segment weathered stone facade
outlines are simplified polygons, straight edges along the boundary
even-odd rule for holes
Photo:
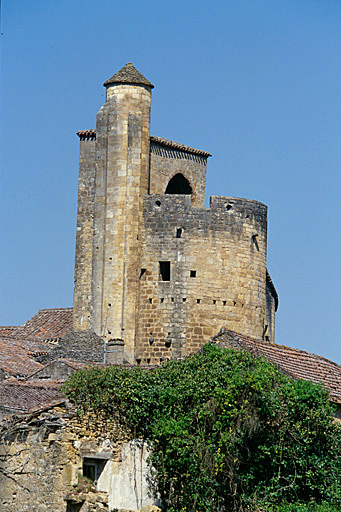
[[[210,153],[150,135],[151,84],[131,64],[127,65],[103,85],[107,87],[106,102],[97,114],[97,129],[78,132],[81,140],[74,299],[74,329],[94,332],[106,340],[124,340],[124,356],[128,361],[154,365],[167,358],[184,356],[196,351],[223,327],[274,342],[274,315],[278,300],[276,291],[266,270],[267,233],[267,207],[255,201],[219,196],[211,197],[210,208],[204,208],[207,159]]]
[[[73,326],[75,331],[82,330],[88,330],[90,326],[91,277],[92,273],[93,224],[94,216],[94,207],[96,156],[96,136],[80,137],[79,177],[78,184],[78,201],[77,224],[76,247],[75,269],[76,289],[82,289],[82,293],[74,293],[74,306],[79,314],[73,316]]]
[[[108,418],[92,413],[79,416],[64,402],[27,415],[22,418],[12,418],[0,431],[1,440],[0,449],[0,511],[5,512],[45,512],[49,511],[60,512],[96,512],[117,509],[136,510],[160,510],[153,506],[158,500],[149,497],[147,490],[147,476],[148,470],[146,462],[147,452],[146,446],[139,441],[132,440],[120,429],[118,418]],[[92,477],[89,481],[83,477],[87,472]]]
[[[257,337],[262,337],[264,329],[265,309],[264,301],[266,281],[266,207],[259,202],[223,197],[212,197],[210,209],[192,207],[189,196],[148,196],[145,200],[144,231],[141,266],[147,269],[140,281],[140,320],[137,338],[136,355],[145,363],[147,358],[153,365],[163,358],[182,356],[198,351],[201,346],[224,326],[233,325],[234,330],[248,334],[257,333]],[[165,282],[159,279],[159,261],[170,260],[170,280]],[[257,247],[253,240],[253,236],[257,237]],[[180,227],[181,237],[176,236]]]
[[[191,199],[191,205],[199,207],[204,207],[205,199],[206,173],[207,160],[208,154],[203,151],[204,155],[189,153],[188,148],[184,151],[164,145],[163,139],[151,137],[150,144],[150,183],[149,194],[164,194],[168,184],[172,178],[178,174],[182,174],[189,182],[192,188]]]

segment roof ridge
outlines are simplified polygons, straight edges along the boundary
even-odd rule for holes
[[[247,343],[247,339],[251,340],[251,341],[263,344],[263,345],[278,348],[288,349],[288,350],[299,353],[308,355],[321,360],[321,359],[336,366],[341,368],[341,365],[323,356],[297,348],[291,347],[286,345],[280,344],[274,342],[272,343],[258,338],[254,338],[250,336],[241,334],[231,330],[225,330],[225,332],[229,332],[237,336],[239,340],[244,341],[242,342]]]
[[[172,140],[167,138],[150,135],[150,142],[156,144],[167,147],[179,150],[185,152],[200,155],[206,157],[213,156],[208,152],[203,150],[197,149],[192,147]],[[86,130],[81,130],[77,131],[77,135],[81,140],[90,139],[95,139],[96,135],[96,129],[88,129]]]
[[[179,143],[167,138],[150,135],[150,142],[166,146],[167,147],[171,147],[178,150],[191,153],[198,154],[207,157],[212,156],[209,152],[191,147],[181,143]]]
[[[60,311],[71,310],[74,308],[72,307],[66,307],[62,308],[45,308],[39,309],[37,313],[36,314],[39,314],[39,312],[46,311]],[[33,315],[35,316],[37,315]]]

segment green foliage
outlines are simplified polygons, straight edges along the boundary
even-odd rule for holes
[[[335,505],[331,505],[327,503],[317,504],[311,503],[305,504],[295,503],[297,504],[292,504],[280,506],[275,508],[271,507],[265,511],[278,512],[335,512],[340,509],[335,507]]]
[[[78,483],[74,490],[71,494],[76,493],[96,492],[96,488],[93,483],[89,478],[85,476],[80,473],[78,473]]]
[[[305,511],[304,504],[325,502],[333,504],[333,511],[341,510],[340,429],[333,423],[331,406],[325,389],[306,381],[295,381],[281,374],[273,365],[244,351],[224,350],[207,344],[200,353],[185,360],[170,362],[152,371],[144,371],[139,368],[125,369],[110,367],[104,370],[94,368],[74,373],[64,387],[64,391],[80,408],[105,410],[109,415],[119,412],[121,421],[132,434],[146,440],[150,445],[151,489],[159,492],[165,510],[180,510],[186,506],[186,512],[251,511],[269,511],[284,503],[302,503],[302,508],[277,508],[283,512]],[[315,510],[329,512],[328,507]]]

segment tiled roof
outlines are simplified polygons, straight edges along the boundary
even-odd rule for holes
[[[150,142],[166,148],[174,149],[188,153],[199,155],[207,158],[208,157],[213,156],[209,152],[193,148],[189,146],[161,137],[150,135]],[[77,132],[77,134],[81,140],[90,140],[88,139],[95,140],[96,138],[96,129],[90,129],[88,130],[81,130]]]
[[[30,383],[13,380],[0,383],[0,407],[8,411],[8,413],[21,412],[25,412],[33,409],[37,407],[41,407],[52,404],[65,398],[59,390],[61,384],[55,382],[41,383]]]
[[[213,338],[212,342],[224,346],[247,350],[258,356],[261,355],[277,366],[280,371],[287,374],[296,379],[310,380],[314,383],[322,382],[329,392],[332,400],[336,403],[341,403],[341,366],[321,356],[301,350],[256,339],[227,330],[222,329],[218,335]]]
[[[41,340],[48,341],[57,341],[68,333],[72,331],[72,308],[55,308],[51,309],[42,309],[22,326],[14,327],[0,327],[0,336],[12,336],[16,338]]]
[[[78,331],[77,332],[73,331],[73,332],[66,334],[60,342],[56,345],[54,350],[49,353],[48,357],[44,358],[41,362],[47,363],[57,359],[61,359],[61,358],[72,361],[102,362],[103,360],[104,343],[102,338],[92,332]]]
[[[82,140],[87,140],[91,139],[92,140],[96,140],[96,130],[94,129],[91,129],[87,130],[81,130],[77,132],[77,134],[81,141]]]
[[[15,335],[15,333],[18,328],[18,326],[0,326],[0,335],[6,336],[10,336]]]
[[[151,135],[150,138],[150,142],[165,147],[179,150],[188,153],[196,154],[201,156],[208,157],[212,156],[210,153],[205,151],[196,149],[173,141],[162,137],[158,137]]]
[[[2,336],[0,334],[0,367],[2,370],[10,375],[18,377],[24,377],[42,368],[43,365],[33,359],[34,357],[43,353],[46,353],[54,347],[35,341]]]
[[[146,85],[152,88],[154,87],[152,83],[148,80],[134,67],[132,63],[128,63],[102,85],[107,86],[113,84],[126,83],[131,84]]]

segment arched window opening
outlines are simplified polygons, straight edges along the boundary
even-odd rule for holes
[[[180,173],[179,173],[174,176],[173,177],[169,182],[166,189],[165,194],[192,194],[192,188],[190,185],[189,181]]]

